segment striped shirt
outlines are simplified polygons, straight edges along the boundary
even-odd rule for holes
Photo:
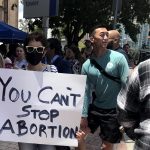
[[[53,65],[45,65],[47,66],[43,68],[42,72],[51,72],[58,73],[58,72],[57,68]]]
[[[58,73],[58,71],[55,65],[44,65],[41,71],[42,72],[49,72]],[[28,70],[27,67],[23,70]]]
[[[134,149],[137,150],[150,150],[150,60],[146,60],[138,65],[134,70],[129,79],[127,83],[122,89],[119,94],[117,99],[118,109],[118,119],[121,124],[125,129],[125,131],[130,138],[134,140],[135,140],[135,145]]]

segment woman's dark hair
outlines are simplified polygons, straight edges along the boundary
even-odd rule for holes
[[[34,32],[30,34],[28,34],[28,36],[26,38],[24,45],[27,46],[28,45],[30,41],[35,41],[33,40],[41,42],[44,47],[47,47],[47,42],[46,38],[43,33],[39,32]]]
[[[80,59],[80,54],[81,54],[79,49],[76,45],[72,44],[74,45],[68,46],[68,49],[71,49],[75,55],[75,59]]]
[[[6,57],[7,53],[7,49],[5,44],[1,44],[0,47],[0,52],[4,58]]]
[[[53,49],[55,49],[55,54],[58,55],[62,55],[63,53],[62,54],[62,49],[61,42],[56,38],[49,38],[48,40],[47,38],[48,48]]]

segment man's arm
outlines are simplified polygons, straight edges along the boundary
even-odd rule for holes
[[[86,64],[84,63],[82,67],[81,74],[86,75],[87,75],[86,84],[84,98],[83,108],[82,113],[82,117],[87,117],[88,115],[88,108],[91,101],[92,95],[92,84],[89,77],[89,72],[86,70],[89,70],[89,65],[87,62]]]
[[[120,123],[125,129],[125,131],[130,138],[134,140],[136,138],[134,133],[134,129],[136,128],[139,123],[139,119],[138,121],[139,115],[139,105],[140,107],[139,98],[139,90],[140,92],[139,86],[138,69],[139,68],[136,68],[129,79],[126,85],[125,83],[121,90],[117,98],[117,103],[118,115],[118,119]]]
[[[122,54],[122,57],[120,59],[118,64],[119,68],[119,76],[120,74],[121,83],[125,84],[129,75],[129,67],[127,62],[124,56]]]
[[[83,107],[82,113],[81,124],[81,128],[86,128],[88,125],[87,119],[88,115],[88,110],[89,106],[92,96],[92,91],[91,87],[92,89],[91,85],[88,75],[88,74],[84,65],[83,64],[81,74],[86,75],[87,75],[86,85],[85,90],[84,98]]]

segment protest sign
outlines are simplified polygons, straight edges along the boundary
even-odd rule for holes
[[[79,128],[82,106],[83,108],[83,99],[85,87],[86,76],[80,75],[64,74],[44,72],[28,71],[20,70],[4,69],[0,69],[0,140],[7,141],[44,144],[56,145],[77,146],[77,141],[75,137],[75,134]]]

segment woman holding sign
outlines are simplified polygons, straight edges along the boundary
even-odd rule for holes
[[[34,32],[34,33],[29,34],[27,38],[26,37],[25,46],[26,59],[28,63],[27,67],[25,68],[26,70],[39,71],[45,72],[45,71],[49,72],[53,72],[56,73],[57,71],[56,67],[53,65],[46,65],[42,63],[41,62],[42,59],[44,54],[45,48],[47,46],[46,41],[46,39],[43,34],[42,34],[38,32]],[[19,150],[56,150],[56,147],[52,145],[33,144],[30,143],[19,143]]]

